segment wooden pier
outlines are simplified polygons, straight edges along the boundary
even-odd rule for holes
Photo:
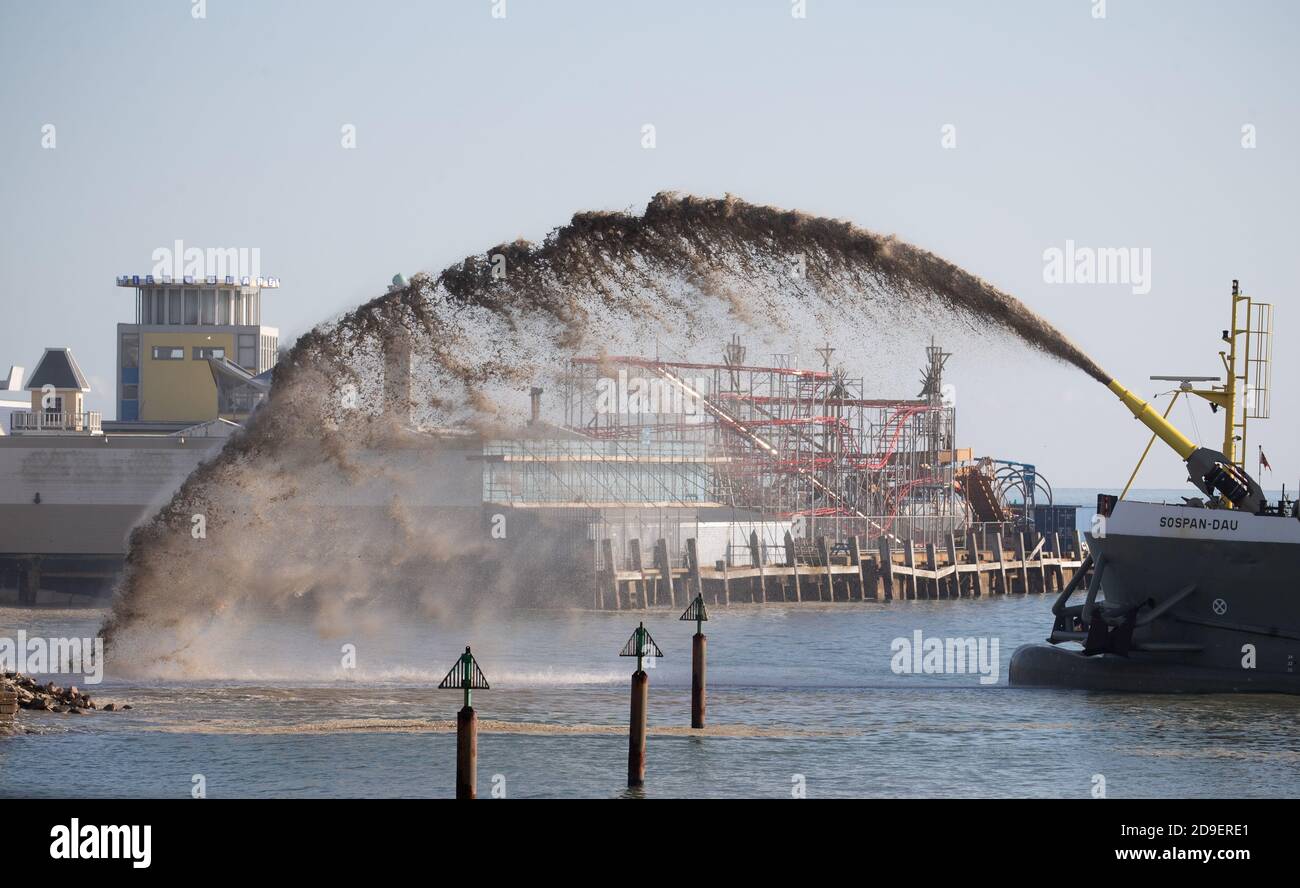
[[[1032,543],[1028,533],[1012,534],[1009,542],[999,533],[988,534],[982,547],[973,534],[960,545],[953,533],[941,544],[916,545],[882,536],[874,552],[865,551],[858,536],[832,542],[823,536],[811,541],[793,539],[787,532],[783,547],[764,546],[752,532],[743,566],[719,560],[708,566],[699,563],[695,538],[687,539],[679,564],[672,564],[666,539],[656,540],[647,562],[639,539],[628,540],[626,563],[617,564],[612,539],[601,540],[602,568],[596,571],[595,609],[682,608],[699,593],[710,604],[794,602],[835,602],[965,598],[1059,592],[1080,568],[1086,551],[1082,535],[1076,532],[1063,549],[1061,535],[1038,536]]]

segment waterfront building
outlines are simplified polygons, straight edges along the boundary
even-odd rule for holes
[[[242,370],[249,378],[267,373],[277,361],[278,329],[261,324],[262,292],[279,287],[278,278],[243,278],[210,276],[202,279],[126,275],[117,277],[117,286],[135,289],[135,320],[117,325],[117,419],[123,422],[197,423],[221,417],[218,401],[218,382],[211,361],[235,374]]]
[[[47,347],[24,386],[23,368],[15,366],[0,388],[0,404],[5,434],[0,437],[0,603],[64,603],[76,596],[98,596],[109,590],[122,569],[131,530],[165,504],[200,463],[213,457],[266,395],[278,349],[278,329],[262,325],[261,294],[280,285],[276,278],[165,278],[118,276],[117,286],[135,289],[134,320],[116,325],[115,420],[87,408],[91,388],[73,353],[66,347]]]

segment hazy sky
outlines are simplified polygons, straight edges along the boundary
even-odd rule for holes
[[[1151,373],[1215,373],[1231,278],[1277,306],[1273,419],[1253,427],[1249,451],[1261,441],[1275,469],[1265,486],[1300,477],[1294,301],[1300,137],[1297,91],[1300,16],[1294,3],[1110,0],[1096,19],[1097,0],[889,3],[806,0],[806,18],[792,17],[792,2],[505,0],[505,18],[493,18],[494,1],[366,2],[207,0],[200,19],[191,0],[0,2],[0,365],[33,365],[45,345],[70,345],[96,389],[90,404],[111,417],[115,322],[132,319],[131,291],[113,287],[115,274],[148,272],[154,248],[172,244],[260,247],[263,270],[284,280],[262,315],[286,339],[380,291],[395,271],[438,270],[462,256],[521,235],[536,240],[581,208],[635,209],[660,189],[739,197],[847,219],[925,246],[1020,297],[1076,338],[1106,368],[1149,397]],[[1058,485],[1122,485],[1147,437],[1109,394],[1077,372],[1002,347],[952,358],[948,377],[957,387],[961,443],[981,453],[1034,461]],[[1151,250],[1150,287],[1046,283],[1043,251],[1066,244]],[[1186,474],[1172,454],[1153,454],[1140,486],[1179,486]],[[1187,431],[1218,447],[1221,426],[1204,405],[1174,415]],[[642,148],[642,125],[656,126],[656,148]],[[356,149],[341,147],[343,125],[355,126]],[[54,125],[55,148],[42,147],[45,125]],[[1253,126],[1254,148],[1243,147],[1244,126]]]

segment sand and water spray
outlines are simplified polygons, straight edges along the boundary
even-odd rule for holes
[[[447,507],[477,470],[471,462],[432,458],[491,436],[527,434],[529,387],[556,388],[568,358],[578,354],[637,354],[650,342],[666,354],[689,355],[714,350],[725,331],[808,346],[833,338],[846,353],[878,349],[893,331],[952,326],[1006,338],[1079,368],[1104,384],[1108,376],[1065,336],[1015,298],[924,249],[843,222],[726,198],[710,199],[661,192],[641,213],[581,212],[538,244],[519,241],[499,245],[433,274],[421,274],[301,337],[277,366],[269,398],[217,457],[199,467],[168,504],[132,533],[126,568],[104,628],[117,668],[161,674],[224,675],[232,644],[268,619],[297,621],[324,639],[378,632],[413,613],[432,620],[454,611],[493,620],[524,603],[471,567],[487,550],[449,541],[467,516]],[[396,349],[409,357],[410,385],[397,393],[385,383],[385,362]],[[193,537],[194,515],[204,515],[205,536]]]

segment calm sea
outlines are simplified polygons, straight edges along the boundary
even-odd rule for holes
[[[1038,596],[972,600],[717,607],[709,623],[709,734],[688,733],[691,625],[657,612],[644,621],[666,655],[651,668],[647,796],[787,797],[799,786],[811,797],[968,796],[1088,797],[1103,781],[1108,796],[1300,796],[1300,699],[1282,696],[1157,697],[1015,689],[1006,686],[1006,664],[1016,645],[1042,640],[1049,630],[1051,597]],[[443,728],[460,704],[458,693],[434,690],[465,644],[471,644],[493,688],[474,695],[481,721],[510,723],[480,736],[480,794],[513,797],[619,797],[625,790],[629,661],[616,656],[640,618],[632,614],[520,612],[495,621],[405,621],[352,638],[326,640],[294,623],[263,622],[232,644],[226,662],[184,681],[128,679],[111,673],[90,691],[102,701],[131,702],[132,711],[81,716],[19,714],[26,732],[0,739],[0,797],[185,797],[200,777],[209,797],[305,796],[451,796],[455,738]],[[979,674],[905,674],[893,668],[895,639],[973,637],[997,644],[996,683],[981,683]],[[0,609],[0,635],[93,635],[102,615],[99,611]],[[340,656],[345,643],[356,644],[356,669],[343,669]]]

